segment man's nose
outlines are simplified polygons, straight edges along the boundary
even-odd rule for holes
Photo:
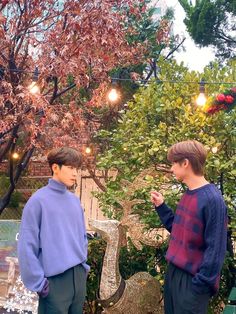
[[[72,174],[73,176],[77,177],[77,169],[73,169]]]

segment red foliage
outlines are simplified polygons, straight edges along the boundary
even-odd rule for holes
[[[68,0],[63,2],[51,0],[2,0],[0,6],[0,148],[0,161],[1,159],[1,149],[11,138],[13,130],[19,126],[18,133],[28,148],[31,144],[39,146],[43,143],[47,146],[67,144],[77,145],[81,138],[81,128],[86,128],[86,123],[83,119],[82,107],[86,106],[89,112],[89,106],[99,106],[109,81],[108,74],[113,68],[142,62],[148,46],[147,42],[140,44],[132,44],[127,41],[127,29],[132,33],[132,27],[128,23],[128,13],[139,17],[146,11],[145,1],[131,0],[96,0],[92,1],[82,0]],[[29,91],[28,86],[32,80],[33,72],[36,66],[39,70],[38,83],[42,93],[33,95]],[[95,95],[86,105],[78,92],[81,87]],[[160,43],[163,38],[167,38],[168,23],[162,23],[163,29],[157,33],[157,39]],[[71,90],[74,83],[77,87],[76,91]],[[92,127],[96,128],[98,122],[94,122]],[[63,101],[61,95],[68,97]],[[70,90],[69,96],[65,95]]]

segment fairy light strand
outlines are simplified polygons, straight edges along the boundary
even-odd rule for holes
[[[161,84],[162,83],[173,83],[192,84],[200,84],[201,82],[202,81],[196,82],[198,81],[190,81],[172,80],[163,80],[155,79],[156,82]],[[119,81],[138,82],[142,84],[146,84],[148,81],[144,79],[140,79],[122,78],[112,78],[113,81]],[[204,84],[209,85],[235,85],[236,83],[236,82],[218,82],[204,81]],[[34,71],[29,71],[17,69],[7,69],[11,72],[16,72],[33,74],[35,73],[35,69]],[[40,70],[36,73],[41,74]]]

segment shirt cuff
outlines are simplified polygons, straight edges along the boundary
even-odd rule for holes
[[[167,208],[168,209],[169,209],[165,202],[164,201],[161,205],[157,206],[155,206],[155,210],[160,213],[161,212],[165,212]]]
[[[39,292],[38,293],[39,296],[43,298],[46,298],[48,296],[49,292],[49,283],[48,279],[46,279],[42,290]]]

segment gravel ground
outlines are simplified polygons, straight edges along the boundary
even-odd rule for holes
[[[0,314],[20,314],[16,312],[15,311],[7,312],[6,309],[0,308]]]

